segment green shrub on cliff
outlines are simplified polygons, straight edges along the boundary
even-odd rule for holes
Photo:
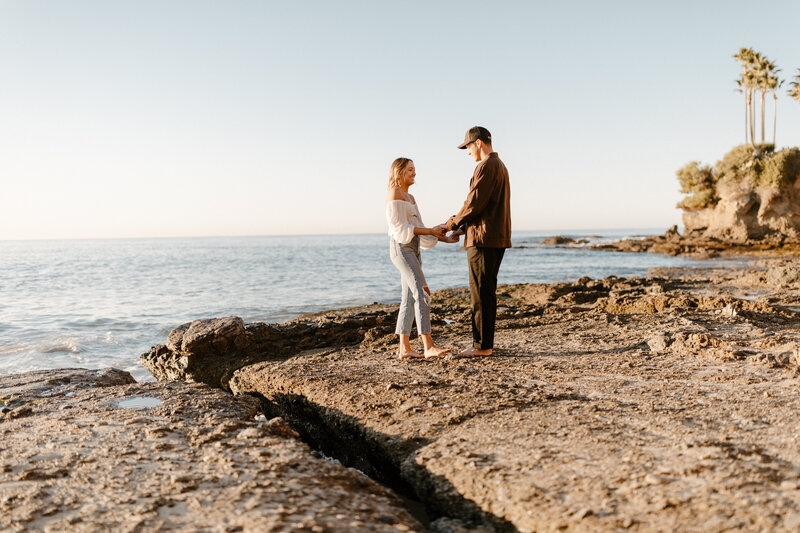
[[[699,162],[694,161],[687,164],[676,172],[681,187],[680,192],[690,195],[678,203],[677,207],[685,209],[699,209],[712,206],[716,204],[718,200],[715,194],[715,188],[716,178],[710,166],[701,166]]]
[[[715,173],[718,177],[719,181],[731,183],[740,183],[744,182],[755,184],[762,169],[763,158],[774,150],[774,145],[760,145],[756,148],[749,144],[744,144],[735,147],[724,156],[715,166]]]
[[[695,161],[688,163],[676,172],[682,193],[689,194],[676,206],[686,210],[700,209],[712,207],[719,202],[717,186],[727,184],[739,184],[753,187],[778,188],[795,183],[800,176],[800,148],[788,148],[775,152],[773,144],[762,144],[755,147],[749,144],[735,146],[712,169]]]
[[[685,210],[702,209],[714,206],[720,200],[715,196],[714,191],[705,190],[703,191],[697,192],[685,198],[677,204],[677,207]]]
[[[763,168],[758,180],[758,185],[764,187],[779,188],[785,184],[794,184],[800,175],[800,149],[796,148],[787,148],[772,155],[763,162]]]

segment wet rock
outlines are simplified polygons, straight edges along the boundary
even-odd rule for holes
[[[577,239],[569,237],[563,236],[552,236],[554,237],[545,238],[542,242],[542,244],[549,245],[570,245],[585,244],[589,242],[587,239]]]
[[[0,375],[0,397],[2,403],[9,413],[15,409],[19,415],[19,408],[41,399],[52,397],[65,397],[88,387],[103,387],[135,383],[134,379],[128,372],[112,368],[93,370],[74,368],[62,368],[64,369],[34,371],[21,374]]]

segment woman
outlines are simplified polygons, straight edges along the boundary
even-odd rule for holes
[[[424,226],[414,197],[408,193],[409,187],[415,183],[416,171],[412,160],[405,158],[398,158],[392,164],[390,172],[386,209],[390,240],[390,258],[400,272],[402,283],[402,296],[396,329],[399,339],[398,355],[399,359],[414,358],[433,358],[449,352],[450,350],[437,347],[434,343],[431,336],[430,314],[431,294],[424,277],[421,266],[420,248],[430,249],[439,241],[451,243],[458,242],[458,237],[447,237],[443,226],[428,228]],[[411,325],[416,317],[417,331],[423,340],[424,354],[413,351],[410,344]]]

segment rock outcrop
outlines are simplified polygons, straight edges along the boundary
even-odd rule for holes
[[[663,253],[669,255],[687,255],[699,258],[745,255],[800,256],[800,148],[788,148],[773,153],[771,145],[756,147],[741,145],[730,151],[712,168],[692,161],[677,172],[682,192],[688,195],[678,205],[683,211],[684,234],[679,234],[676,225],[661,236],[627,239],[614,243],[591,246],[592,248],[617,251]]]
[[[578,239],[570,237],[557,235],[555,236],[549,237],[542,240],[541,244],[548,245],[576,245],[587,244],[589,241],[586,239]]]
[[[227,382],[230,390],[259,395],[266,416],[282,416],[310,444],[425,504],[435,531],[458,531],[463,525],[498,531],[549,531],[776,530],[800,527],[800,453],[796,445],[796,422],[788,414],[800,408],[797,394],[800,335],[797,331],[800,285],[796,283],[792,262],[772,261],[737,270],[663,270],[651,278],[580,279],[573,283],[500,287],[496,354],[488,358],[460,359],[450,356],[428,361],[397,361],[392,334],[310,350],[286,351],[284,356],[241,366]],[[467,290],[456,289],[435,294],[436,337],[445,347],[469,343]]]
[[[774,153],[771,145],[756,147],[742,145],[733,149],[720,160],[713,169],[692,162],[677,173],[683,192],[692,194],[678,205],[684,209],[685,238],[713,238],[732,243],[744,243],[750,240],[759,240],[769,236],[779,237],[800,243],[800,148],[788,148]]]
[[[716,238],[728,242],[743,243],[749,240],[759,240],[772,235],[780,235],[793,242],[800,240],[800,181],[780,188],[755,187],[739,184],[729,184],[718,187],[719,201],[715,206],[703,209],[686,210],[683,215],[686,237]]]
[[[128,373],[116,370],[97,371],[68,369],[0,376],[0,531],[125,531],[363,531],[392,533],[425,530],[395,495],[358,472],[314,454],[281,418],[265,419],[259,412],[259,401],[249,396],[237,396],[200,384],[172,383],[135,383]]]
[[[344,311],[334,311],[304,316],[283,324],[254,323],[246,325],[240,317],[201,319],[176,327],[170,334],[165,344],[156,346],[141,356],[142,363],[157,379],[165,381],[182,380],[199,382],[228,389],[228,382],[234,371],[248,364],[271,359],[283,359],[300,352],[317,348],[352,344],[387,335],[393,331],[395,318],[391,306],[373,305]]]

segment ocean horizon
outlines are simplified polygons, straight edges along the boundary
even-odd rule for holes
[[[286,234],[288,233],[199,235],[136,236],[106,237],[81,237],[0,239],[0,243],[45,242],[88,241],[160,240],[185,239],[257,238],[278,237],[346,237],[369,236],[383,236],[386,232],[338,232],[334,233],[308,233]],[[514,230],[514,236],[529,235],[548,237],[553,236],[571,236],[575,237],[592,236],[620,236],[625,237],[646,236],[662,234],[668,229],[664,227],[647,227],[641,228],[635,227],[633,228],[599,228],[556,229]],[[683,226],[677,225],[679,232]]]
[[[388,237],[384,234],[347,234],[221,237],[183,237],[0,241],[0,374],[66,367],[98,368],[112,366],[130,371],[139,382],[153,379],[139,363],[139,354],[165,341],[169,332],[178,325],[200,318],[236,315],[247,321],[282,322],[307,313],[372,303],[394,303],[400,300],[399,276],[388,256]],[[710,262],[681,257],[590,250],[587,245],[567,248],[540,244],[546,237],[557,235],[586,239],[592,244],[610,242],[631,236],[660,234],[664,229],[638,228],[613,230],[515,231],[499,275],[499,283],[547,283],[573,280],[580,277],[641,276],[653,267],[702,265]],[[457,245],[440,244],[422,252],[424,273],[432,290],[467,286],[466,253]]]

